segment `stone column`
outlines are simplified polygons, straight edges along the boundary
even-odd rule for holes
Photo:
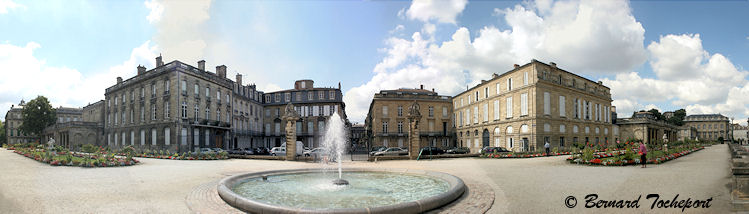
[[[286,125],[285,129],[286,133],[286,160],[296,160],[296,122],[300,116],[295,110],[291,103],[288,103],[285,109],[285,113],[282,120],[286,121]]]
[[[419,154],[419,151],[421,147],[420,141],[419,122],[421,117],[419,104],[415,100],[409,108],[409,112],[408,116],[409,122],[409,132],[408,139],[409,147],[408,145],[410,159],[414,160],[418,158]]]

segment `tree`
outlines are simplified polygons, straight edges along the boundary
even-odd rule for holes
[[[658,109],[653,108],[653,109],[647,111],[651,113],[652,113],[656,120],[663,121],[664,121],[664,116],[660,113]]]
[[[675,111],[673,117],[669,118],[667,122],[668,122],[677,126],[681,126],[684,125],[683,119],[684,120],[686,116],[686,112],[685,109],[680,109]]]
[[[3,144],[7,143],[6,140],[7,140],[6,138],[5,129],[3,121],[0,120],[0,145]]]
[[[39,137],[39,142],[43,142],[41,138],[43,131],[46,127],[54,124],[56,120],[56,111],[52,107],[49,102],[47,98],[43,96],[38,96],[38,97],[28,102],[24,107],[22,111],[23,119],[23,124],[18,128],[23,132],[30,135]]]

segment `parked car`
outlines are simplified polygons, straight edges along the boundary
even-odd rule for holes
[[[248,155],[254,155],[255,153],[253,149],[249,148],[246,148],[242,149],[243,154]]]
[[[422,149],[421,147],[420,154],[423,155],[438,155],[446,153],[441,149],[436,147],[423,147]]]
[[[497,153],[510,152],[510,151],[504,148],[500,147],[485,147],[480,150],[481,155],[482,154],[484,154]]]
[[[448,149],[446,152],[446,153],[451,154],[465,154],[470,153],[470,149],[466,147],[453,147],[455,148]]]
[[[316,159],[320,159],[326,156],[329,157],[329,161],[335,161],[335,159],[333,153],[326,148],[318,147],[320,148],[315,148],[309,151],[304,153],[304,156],[310,157],[314,157]]]
[[[245,151],[239,148],[235,148],[230,150],[229,149],[228,154],[243,155],[245,154]]]
[[[269,152],[268,148],[262,147],[258,147],[254,149],[254,154],[257,155],[270,155],[270,150]]]
[[[272,156],[285,156],[286,154],[286,147],[275,147],[271,149],[270,154]]]
[[[408,153],[408,151],[401,148],[396,147],[392,147],[382,151],[377,152],[373,155],[375,156],[394,155],[407,155]]]
[[[384,151],[388,148],[387,147],[381,146],[377,147],[374,147],[370,153],[368,154],[371,156],[372,156],[376,153],[379,152]]]

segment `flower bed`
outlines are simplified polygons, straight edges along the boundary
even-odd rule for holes
[[[135,157],[148,158],[166,159],[177,160],[224,160],[229,158],[228,154],[227,152],[211,153],[195,153],[197,154],[189,153],[181,153],[183,154],[175,153],[171,153],[163,151],[155,152],[157,151],[147,151],[142,153],[136,154]]]
[[[126,166],[130,166],[139,163],[139,161],[135,159],[126,157],[118,157],[111,154],[89,154],[75,153],[64,151],[48,151],[44,149],[29,147],[31,148],[13,148],[14,153],[33,159],[37,161],[49,164],[53,166],[70,166],[93,167],[103,167]]]
[[[556,156],[565,155],[569,155],[572,153],[568,152],[552,152],[548,154],[544,153],[499,153],[483,154],[479,157],[486,158],[528,158],[543,157]]]
[[[639,155],[634,155],[632,151],[618,151],[610,153],[598,153],[593,155],[592,158],[586,159],[584,154],[576,154],[566,159],[571,163],[604,166],[618,166],[637,165],[641,164],[640,157]],[[674,148],[667,152],[661,151],[659,150],[650,152],[646,164],[660,164],[692,153],[704,149],[704,146],[686,146],[684,147]]]

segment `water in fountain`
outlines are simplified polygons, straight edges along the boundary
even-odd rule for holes
[[[323,140],[323,147],[334,154],[338,165],[338,180],[335,180],[336,184],[346,180],[342,180],[342,169],[341,171],[342,163],[342,157],[345,151],[348,140],[347,139],[347,132],[344,122],[336,111],[332,116],[330,116],[327,122],[327,126]]]

